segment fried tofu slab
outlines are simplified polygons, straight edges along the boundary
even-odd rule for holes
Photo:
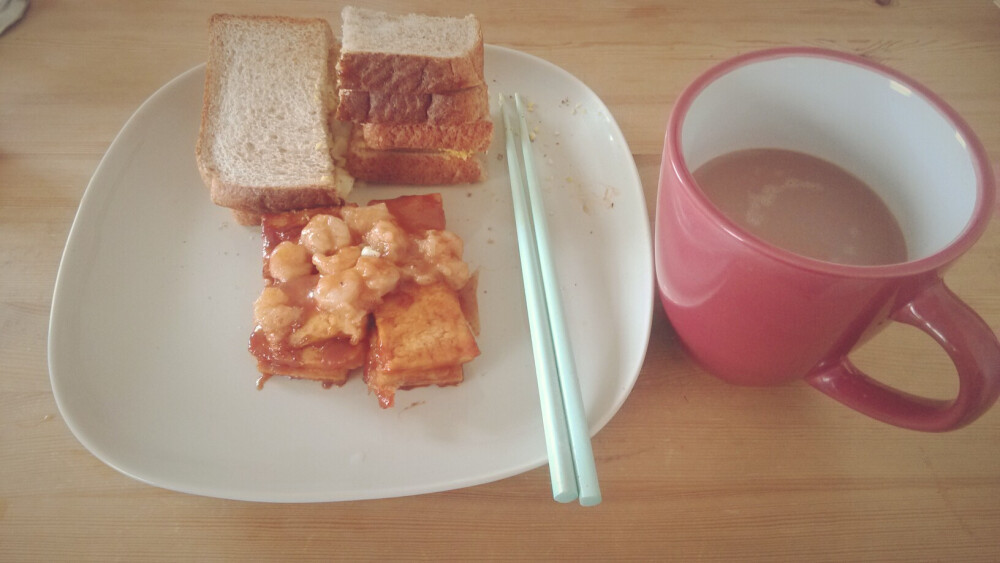
[[[440,193],[372,201],[367,206],[311,209],[262,216],[264,289],[254,306],[255,329],[249,343],[262,377],[259,386],[274,374],[321,381],[327,386],[345,384],[353,371],[363,367],[365,381],[384,409],[393,406],[396,390],[426,386],[459,384],[463,379],[463,366],[480,354],[475,338],[479,321],[475,297],[477,276],[462,259],[463,241],[446,228]]]
[[[365,372],[365,379],[383,407],[393,406],[395,390],[432,385],[441,386],[459,384],[463,379],[462,365],[477,357],[480,353],[470,325],[463,313],[457,292],[442,282],[429,285],[408,284],[390,295],[374,311],[375,330],[372,335]]]

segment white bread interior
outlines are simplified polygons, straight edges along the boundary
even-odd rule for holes
[[[470,51],[481,38],[480,27],[475,17],[471,15],[460,18],[437,17],[418,14],[392,15],[369,9],[347,6],[342,10],[343,26],[343,36],[342,43],[344,52],[374,52],[446,58],[461,57]]]
[[[333,34],[326,20],[216,14],[210,20],[210,46],[201,127],[196,152],[199,169],[215,203],[245,214],[339,204],[352,188],[353,180],[337,162],[346,150],[345,142],[335,143],[328,117],[337,103],[332,70],[335,55]]]
[[[483,84],[483,65],[484,53],[481,27],[475,16],[470,15],[463,18],[437,17],[417,14],[397,15],[348,6],[342,10],[343,30],[342,48],[337,67],[340,88],[369,91],[421,93],[437,93],[450,92]]]

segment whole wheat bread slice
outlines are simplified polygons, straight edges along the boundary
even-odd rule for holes
[[[493,134],[493,123],[489,118],[475,121],[453,125],[432,125],[424,123],[391,124],[385,123],[367,123],[359,126],[368,147],[379,150],[406,149],[432,150],[434,149],[467,152],[486,152],[491,143]]]
[[[351,134],[346,163],[349,173],[358,180],[376,184],[431,185],[447,185],[482,182],[486,177],[486,167],[480,154],[460,154],[453,151],[429,150],[378,150],[370,148],[365,142],[360,128],[355,127]]]
[[[369,91],[391,91],[417,93],[437,93],[448,92],[483,84],[483,64],[484,56],[482,32],[478,21],[472,14],[463,18],[439,17],[414,14],[392,15],[377,11],[348,6],[342,10],[343,32],[342,47],[337,66],[339,88]]]
[[[489,111],[488,92],[485,84],[451,92],[434,94],[387,91],[369,91],[346,89],[339,89],[339,101],[336,116],[339,120],[361,123],[425,123],[433,125],[451,125],[479,120],[487,116]]]
[[[336,161],[346,150],[346,138],[336,144],[329,119],[336,101],[332,71],[335,55],[333,34],[326,20],[216,14],[210,18],[210,42],[200,132],[196,147],[197,166],[215,204],[232,208],[239,223],[253,222],[260,213],[342,204],[354,181]]]

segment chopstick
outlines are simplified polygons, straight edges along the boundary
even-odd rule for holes
[[[504,94],[499,95],[506,135],[506,147],[519,251],[545,436],[554,499],[562,503],[578,499],[582,506],[592,506],[602,502],[585,410],[582,399],[551,252],[546,216],[538,182],[522,99],[516,92],[514,96],[517,115],[517,127],[512,125],[511,109]]]

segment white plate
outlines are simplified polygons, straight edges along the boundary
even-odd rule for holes
[[[100,459],[125,474],[157,486],[195,494],[258,501],[287,502],[350,500],[428,493],[489,482],[538,467],[546,461],[515,235],[501,120],[495,99],[491,109],[497,127],[488,157],[489,179],[481,185],[428,188],[358,186],[350,199],[360,202],[405,193],[442,192],[449,227],[466,241],[465,259],[480,270],[481,356],[467,366],[463,385],[399,392],[394,409],[382,410],[358,376],[340,388],[324,389],[317,383],[274,377],[258,392],[255,363],[247,350],[252,304],[262,288],[260,230],[236,225],[228,211],[211,204],[194,164],[194,145],[199,126],[204,70],[200,65],[166,84],[138,109],[109,148],[84,194],[62,258],[53,299],[48,348],[51,382],[62,416],[81,443]],[[490,94],[521,92],[534,106],[528,122],[537,128],[536,153],[584,400],[593,434],[606,424],[627,398],[639,371],[648,341],[653,301],[652,250],[642,188],[630,151],[615,121],[600,99],[575,77],[545,61],[510,49],[487,46],[485,63]]]

